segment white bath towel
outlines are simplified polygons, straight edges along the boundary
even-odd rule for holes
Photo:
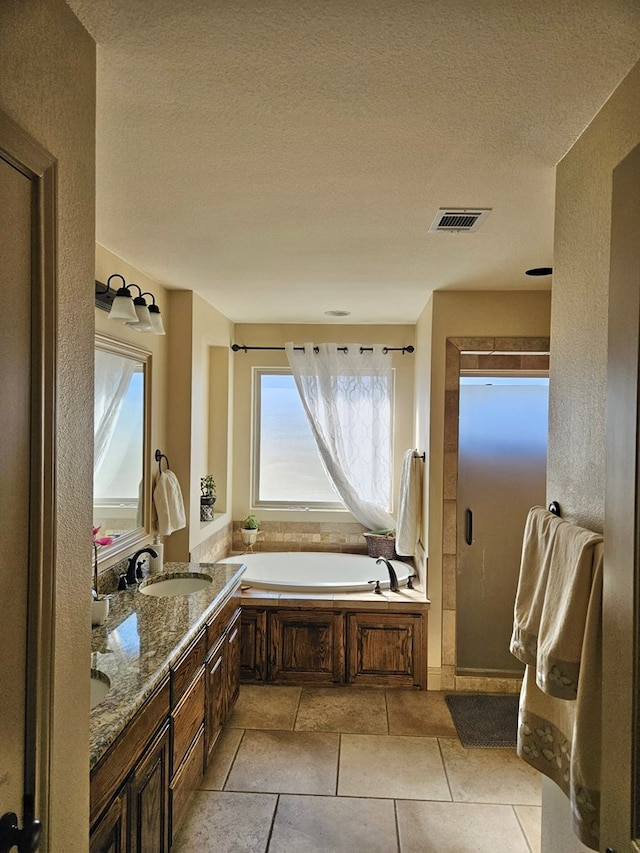
[[[415,556],[420,533],[420,526],[422,513],[423,463],[421,458],[416,456],[414,450],[407,450],[404,456],[399,489],[399,497],[395,549],[397,554],[403,556]]]
[[[537,659],[538,637],[545,596],[553,546],[557,530],[567,523],[542,507],[533,507],[528,514],[524,531],[519,578],[515,602],[513,631],[510,643],[510,652],[522,662],[535,668]]]
[[[182,494],[178,479],[171,470],[166,470],[160,474],[153,493],[153,500],[156,511],[158,523],[158,534],[163,535],[169,535],[175,531],[186,526],[186,518]]]

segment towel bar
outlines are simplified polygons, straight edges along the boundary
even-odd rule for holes
[[[170,466],[169,462],[168,457],[164,454],[158,449],[156,449],[155,454],[155,459],[158,463],[159,470],[159,474],[162,474],[162,459],[164,459],[166,463],[167,470],[170,470]]]
[[[548,507],[548,511],[557,516],[561,518],[561,509],[559,503],[553,500]]]

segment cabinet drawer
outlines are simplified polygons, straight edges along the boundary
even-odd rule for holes
[[[171,713],[173,730],[173,755],[172,774],[175,774],[204,719],[205,697],[205,667],[201,666],[200,671],[194,680],[192,685],[175,710]]]
[[[94,768],[91,774],[90,795],[90,821],[92,826],[126,778],[152,736],[169,713],[169,682],[167,678],[156,691],[144,704],[107,752]]]
[[[240,611],[240,593],[239,589],[207,625],[207,656],[211,652],[228,626]]]
[[[192,796],[197,789],[203,775],[204,757],[204,726],[202,726],[195,742],[189,752],[179,771],[176,775],[171,785],[172,840],[173,839],[188,809]]]
[[[206,645],[206,632],[204,629],[194,642],[175,665],[171,667],[171,707],[174,708],[178,703],[198,670],[204,664]]]

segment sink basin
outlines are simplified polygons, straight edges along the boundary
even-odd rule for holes
[[[174,596],[184,596],[207,588],[211,584],[212,579],[209,575],[194,573],[186,574],[160,578],[150,578],[142,582],[139,587],[140,592],[146,595],[159,597]]]
[[[92,709],[105,698],[109,691],[111,683],[107,675],[96,669],[91,669],[90,696],[90,708]]]

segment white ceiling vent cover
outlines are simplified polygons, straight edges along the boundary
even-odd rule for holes
[[[429,229],[429,233],[442,232],[473,232],[477,230],[490,213],[492,209],[468,208],[454,209],[456,208],[440,208],[434,220]]]

